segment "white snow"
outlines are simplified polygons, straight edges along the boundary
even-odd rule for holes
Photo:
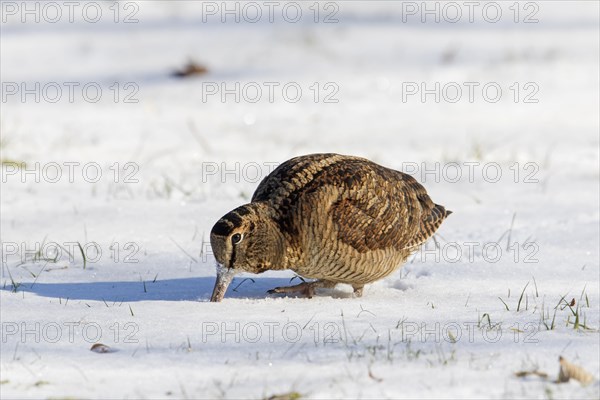
[[[223,3],[149,1],[103,3],[103,18],[92,24],[76,13],[70,24],[64,4],[61,22],[20,22],[19,2],[2,2],[1,50],[2,110],[0,124],[2,139],[1,239],[2,243],[0,388],[1,398],[261,398],[295,392],[305,398],[599,398],[600,385],[556,384],[559,355],[600,377],[599,130],[599,6],[597,2],[521,1],[519,19],[537,9],[538,24],[513,23],[512,2],[499,2],[504,12],[499,23],[490,23],[476,13],[474,22],[439,23],[403,13],[404,8],[422,2],[321,2],[318,24],[309,3],[302,4],[303,19],[291,24],[276,13],[275,22],[220,22],[220,14],[207,16],[206,7]],[[454,211],[438,232],[439,251],[432,241],[393,275],[366,288],[363,298],[353,298],[349,286],[321,292],[313,299],[272,297],[265,291],[289,283],[292,271],[236,277],[222,303],[209,303],[216,267],[207,239],[212,226],[224,213],[249,200],[261,177],[293,155],[328,151],[363,156],[386,166],[410,172],[425,185],[434,201]],[[169,76],[190,58],[209,67],[209,74],[181,80]],[[419,94],[402,99],[408,86],[434,88],[437,81],[449,91],[438,104],[430,94],[422,103]],[[248,90],[240,100],[205,94],[208,86],[234,88],[237,83]],[[96,104],[85,100],[80,89],[88,82],[100,85],[103,97]],[[35,88],[36,81],[48,90],[36,103],[34,94],[7,94],[15,87]],[[490,82],[503,90],[499,102],[486,102],[481,88]],[[296,103],[286,101],[281,87],[290,83],[303,90]],[[516,378],[515,372],[539,368],[550,378]],[[52,242],[64,246],[57,261],[33,259],[39,246],[43,257],[54,257]],[[136,24],[113,23],[115,5],[121,20],[135,10]],[[115,350],[106,354],[88,351],[97,341]],[[457,103],[446,102],[458,85],[464,94]],[[337,6],[337,24],[320,21]],[[49,102],[57,85],[63,90],[59,102]],[[261,101],[249,102],[257,86],[263,91]],[[68,83],[77,82],[72,103],[68,98]],[[580,326],[567,305],[574,298]],[[473,102],[468,100],[468,84],[476,83]],[[77,241],[87,250],[85,269]],[[274,83],[274,99],[268,99],[268,87]],[[26,162],[25,170],[16,168],[11,162]],[[329,93],[338,103],[322,102]],[[538,103],[522,102],[529,93]],[[130,93],[138,103],[123,102]],[[58,168],[62,176],[51,184]]]

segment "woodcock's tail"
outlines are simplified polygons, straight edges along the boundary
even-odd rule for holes
[[[411,240],[407,247],[414,247],[425,243],[436,231],[445,219],[447,217],[452,213],[452,211],[446,210],[444,206],[435,203],[434,206],[429,209],[429,213],[425,213],[420,224],[420,229],[416,236]],[[427,209],[422,211],[427,211]]]

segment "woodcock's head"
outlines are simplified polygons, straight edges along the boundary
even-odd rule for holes
[[[217,262],[217,277],[211,298],[211,302],[218,302],[222,300],[229,285],[236,273],[243,272],[260,273],[275,268],[281,268],[284,256],[284,239],[277,226],[271,218],[267,205],[257,202],[240,206],[224,216],[213,226],[210,236],[212,250]]]

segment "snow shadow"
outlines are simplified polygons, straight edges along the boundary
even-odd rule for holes
[[[156,301],[209,301],[215,281],[215,277],[201,277],[199,278],[189,278],[169,279],[143,282],[139,281],[92,282],[70,283],[43,283],[23,282],[18,288],[18,292],[32,293],[45,297],[50,297],[58,299],[103,301],[110,304],[117,302]],[[241,277],[234,279],[227,292],[225,298],[265,298],[271,296],[266,293],[269,289],[279,286],[286,286],[290,284],[290,278],[255,277],[251,279]],[[7,287],[2,290],[12,291],[12,287]]]

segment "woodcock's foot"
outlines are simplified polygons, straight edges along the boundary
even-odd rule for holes
[[[322,280],[318,280],[311,282],[304,282],[300,284],[292,286],[284,287],[278,287],[268,291],[267,293],[271,294],[280,293],[299,293],[309,298],[313,298],[316,288],[331,288],[335,287],[336,283],[334,282]]]

